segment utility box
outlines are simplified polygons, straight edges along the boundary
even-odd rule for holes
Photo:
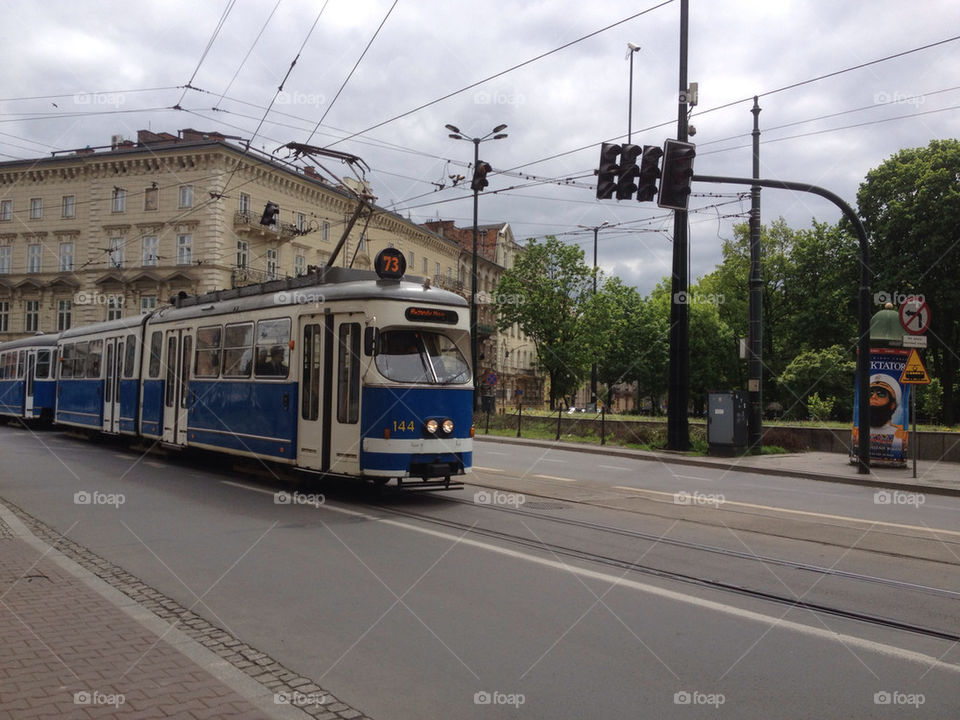
[[[481,412],[488,413],[496,413],[496,398],[491,395],[481,395]]]
[[[708,455],[716,456],[732,456],[742,454],[746,451],[748,432],[748,409],[747,394],[743,391],[733,391],[729,392],[708,392],[707,425]]]

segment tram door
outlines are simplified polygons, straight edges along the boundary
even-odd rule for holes
[[[359,473],[359,459],[361,447],[360,411],[362,352],[362,314],[337,316],[333,341],[334,351],[332,361],[333,367],[331,429],[331,472],[354,474]]]
[[[34,404],[34,385],[36,365],[36,350],[27,350],[26,367],[26,372],[24,390],[24,417],[28,418],[32,417]]]
[[[105,342],[105,376],[103,392],[103,431],[109,433],[118,433],[120,418],[120,378],[122,374],[122,364],[124,341],[118,338],[107,338]]]
[[[318,315],[300,316],[298,339],[301,350],[300,386],[297,452],[297,463],[300,467],[322,471],[329,470],[330,463],[331,367],[333,316]]]
[[[188,411],[192,400],[189,384],[193,344],[191,331],[184,329],[166,330],[164,349],[164,381],[163,442],[178,445],[187,445],[187,436]]]

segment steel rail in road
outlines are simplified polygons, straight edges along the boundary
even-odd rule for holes
[[[623,560],[617,558],[488,528],[483,528],[472,524],[367,502],[357,502],[367,509],[457,530],[465,534],[474,534],[508,543],[619,569],[721,591],[770,602],[791,608],[820,613],[888,629],[898,630],[921,636],[960,643],[960,634],[936,629],[877,615],[834,607],[827,605],[754,589],[744,586]]]
[[[666,545],[716,554],[727,557],[742,559],[811,572],[822,575],[833,576],[873,583],[955,599],[960,599],[960,591],[957,591],[887,578],[842,570],[770,556],[666,537],[649,533],[586,521],[555,517],[547,514],[494,505],[477,505],[472,501],[449,497],[437,497],[447,502],[479,507],[543,520],[547,520],[566,525],[655,542],[660,545]],[[923,558],[924,562],[953,565],[944,561]],[[805,541],[817,544],[827,544],[815,539]],[[863,550],[880,554],[889,554],[881,551]]]

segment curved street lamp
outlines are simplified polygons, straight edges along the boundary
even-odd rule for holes
[[[470,313],[471,345],[471,358],[474,382],[474,398],[473,405],[475,413],[479,408],[479,362],[477,328],[477,308],[476,304],[478,277],[478,202],[479,188],[473,182],[473,226]],[[449,138],[468,141],[474,143],[474,172],[479,166],[479,143],[488,140],[498,140],[508,136],[502,132],[508,126],[504,124],[498,125],[485,135],[480,137],[469,137],[462,133],[458,127],[448,124],[444,127],[450,131]]]

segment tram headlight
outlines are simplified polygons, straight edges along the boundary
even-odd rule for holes
[[[425,427],[428,433],[432,434],[436,434],[439,427],[439,422],[435,419],[430,419],[426,421]]]
[[[444,419],[441,425],[441,428],[444,434],[449,435],[453,433],[454,427],[454,423],[450,418]]]

